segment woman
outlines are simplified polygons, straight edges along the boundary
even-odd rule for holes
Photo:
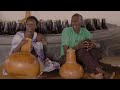
[[[48,58],[45,59],[43,49],[43,45],[46,45],[47,44],[44,39],[42,35],[40,34],[38,34],[34,31],[37,29],[38,21],[36,17],[32,16],[31,16],[27,18],[26,21],[26,29],[25,31],[21,31],[17,32],[15,36],[13,38],[12,43],[12,47],[9,55],[13,53],[20,52],[21,48],[24,44],[28,42],[25,38],[31,38],[32,40],[32,42],[31,53],[37,57],[39,62],[39,63],[43,65],[43,72],[49,72],[55,69],[58,69],[60,65],[56,62],[52,61]],[[4,71],[3,74],[5,74]]]

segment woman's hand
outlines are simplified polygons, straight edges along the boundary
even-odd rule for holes
[[[40,41],[44,44],[42,45],[47,45],[47,42],[43,39]]]
[[[21,51],[21,47],[25,44],[28,43],[28,39],[27,41],[26,38],[22,39],[21,41],[16,48],[13,49],[12,53],[19,52]]]
[[[28,40],[25,38],[23,38],[19,45],[22,47],[24,44],[28,43]]]
[[[36,40],[37,38],[37,42],[42,42],[44,44],[42,45],[47,45],[47,43],[44,38],[41,34],[38,34]]]
[[[32,39],[34,34],[34,33],[27,31],[26,31],[24,36],[26,37],[24,38],[28,38]]]

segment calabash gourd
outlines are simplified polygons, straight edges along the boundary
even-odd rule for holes
[[[79,64],[76,62],[75,50],[71,48],[67,50],[66,59],[65,65],[64,63],[60,68],[59,73],[62,78],[67,79],[79,79],[83,77],[84,73],[83,67]]]
[[[24,44],[21,48],[21,52],[17,52],[12,54],[9,56],[8,57],[5,61],[4,66],[5,71],[9,74],[7,75],[10,75],[16,78],[35,78],[41,73],[40,69],[40,65],[36,57],[30,53],[30,49],[32,44],[32,42],[30,38],[26,38],[28,41],[28,43]]]

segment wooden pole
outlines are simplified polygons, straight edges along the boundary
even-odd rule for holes
[[[30,15],[31,17],[31,12],[30,11],[26,11],[25,16],[25,18],[22,18],[24,19],[17,21],[24,24],[26,20]]]

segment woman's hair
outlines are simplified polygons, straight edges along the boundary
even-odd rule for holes
[[[36,17],[34,16],[30,16],[26,19],[26,23],[28,20],[35,20],[36,21],[36,25],[38,25],[38,21]]]

